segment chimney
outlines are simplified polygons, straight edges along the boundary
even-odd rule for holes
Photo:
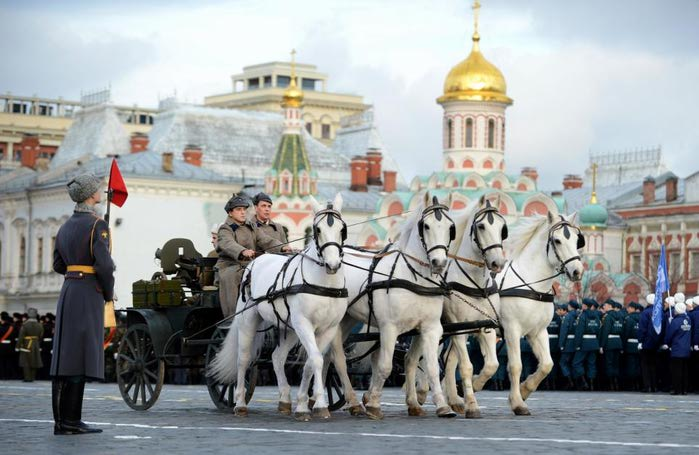
[[[147,148],[149,143],[149,139],[147,135],[142,133],[133,133],[130,139],[131,153],[136,153],[145,151]]]
[[[667,179],[665,183],[666,193],[666,202],[672,202],[677,200],[677,189],[678,179],[676,176],[672,176]]]
[[[521,170],[521,175],[527,176],[528,177],[536,183],[538,178],[538,173],[536,168],[532,167],[523,167]]]
[[[580,188],[583,186],[583,180],[581,176],[572,174],[566,174],[563,179],[563,189],[566,190]]]
[[[369,164],[367,158],[362,156],[354,156],[351,161],[350,165],[351,169],[351,183],[350,190],[358,192],[368,192],[367,184]]]
[[[397,172],[392,170],[383,170],[383,191],[388,193],[392,193],[396,190],[396,186]]]
[[[368,185],[382,185],[381,177],[381,173],[382,153],[378,150],[374,149],[370,149],[367,153],[366,158],[368,162],[368,177],[367,181]]]
[[[203,153],[201,148],[198,146],[189,144],[185,148],[183,154],[183,158],[186,163],[199,167],[201,167],[202,161],[202,157]]]
[[[655,201],[655,179],[651,176],[649,176],[644,179],[643,184],[643,205],[647,205]]]
[[[26,134],[22,139],[19,145],[21,157],[21,165],[30,168],[34,168],[36,160],[39,155],[40,151],[40,147],[39,140],[38,136],[31,134]]]
[[[173,166],[174,154],[171,152],[166,152],[162,154],[162,168],[164,172],[171,173],[173,172]]]

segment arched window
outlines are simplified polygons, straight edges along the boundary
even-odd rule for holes
[[[447,148],[451,149],[453,146],[453,126],[452,119],[448,119],[447,122]]]
[[[450,169],[454,168],[454,162],[450,159],[448,159],[447,162],[447,168]]]
[[[36,270],[39,274],[43,272],[43,266],[44,246],[43,237],[38,237],[37,240],[37,257]]]
[[[403,210],[403,205],[398,201],[393,201],[389,206],[387,211],[387,215],[389,216],[401,214]]]
[[[19,260],[19,274],[20,276],[25,274],[26,264],[26,239],[24,235],[21,235],[20,239]]]
[[[465,147],[468,148],[472,148],[473,146],[473,119],[469,118],[467,119],[466,120],[466,126],[465,131],[466,129],[465,140]]]
[[[483,162],[483,168],[486,169],[492,169],[493,167],[493,162],[489,159],[488,159]]]
[[[470,159],[465,159],[462,164],[462,167],[468,169],[470,169],[474,167],[474,164],[472,160]]]
[[[488,120],[488,140],[487,147],[490,148],[494,148],[495,128],[495,123],[493,119]]]

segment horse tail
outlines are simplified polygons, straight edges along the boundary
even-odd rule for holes
[[[237,378],[238,348],[238,331],[240,317],[236,317],[231,324],[227,334],[223,342],[220,350],[210,364],[207,370],[207,376],[214,377],[218,382],[230,384],[235,382]]]

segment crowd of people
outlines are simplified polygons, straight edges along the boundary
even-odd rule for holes
[[[36,379],[49,379],[49,369],[51,361],[51,348],[55,322],[55,316],[51,313],[39,316],[37,310],[31,308],[25,313],[15,313],[11,315],[4,311],[0,314],[0,379],[22,379],[26,382],[30,382]]]

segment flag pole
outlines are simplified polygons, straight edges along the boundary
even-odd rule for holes
[[[107,207],[104,219],[107,224],[107,225],[109,229],[110,219],[110,214],[111,204],[113,193],[111,182],[112,177],[112,173],[111,169],[114,166],[110,165],[110,169],[109,176],[107,192]]]

